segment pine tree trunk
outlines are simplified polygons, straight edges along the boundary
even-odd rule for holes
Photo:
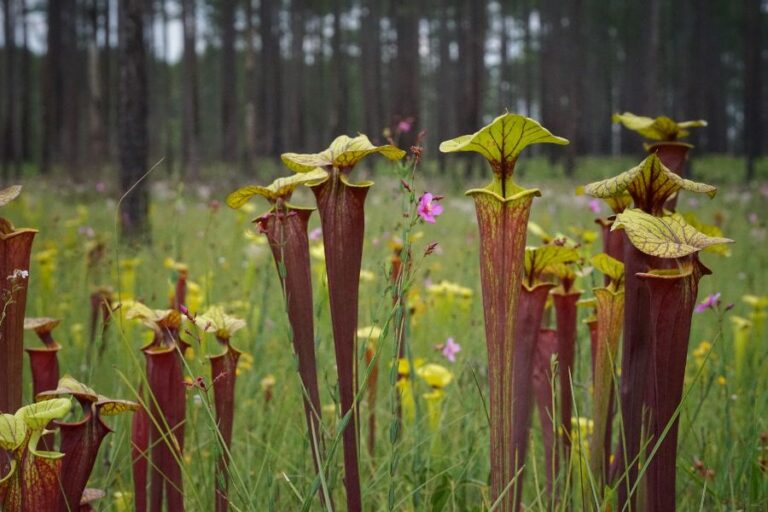
[[[197,68],[196,37],[196,0],[181,0],[184,45],[183,54],[182,113],[182,161],[183,173],[193,179],[197,179],[199,175],[200,156],[199,151],[199,126]]]
[[[149,191],[146,179],[137,184],[146,172],[148,145],[147,118],[148,114],[147,103],[147,77],[144,32],[144,0],[120,0],[119,5],[119,67],[120,71],[119,88],[119,152],[121,192],[125,193],[134,186],[122,203],[120,214],[122,233],[125,237],[135,240],[149,240],[148,208],[149,204]]]
[[[746,160],[747,164],[746,181],[751,182],[755,176],[755,161],[760,155],[760,148],[762,124],[761,115],[762,106],[761,97],[761,51],[760,0],[744,0],[745,26],[744,57],[745,61],[744,70],[744,133]]]
[[[221,0],[221,39],[222,43],[221,54],[221,120],[222,126],[221,159],[226,162],[232,163],[236,160],[238,148],[238,130],[237,107],[238,102],[236,69],[235,64],[235,0]]]

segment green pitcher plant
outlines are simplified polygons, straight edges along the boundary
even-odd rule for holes
[[[517,459],[514,449],[515,423],[514,410],[516,397],[531,393],[530,389],[514,390],[513,364],[516,347],[515,330],[520,292],[522,285],[523,263],[527,224],[533,198],[541,194],[537,189],[524,189],[513,180],[515,164],[522,150],[530,144],[539,143],[567,144],[568,140],[554,135],[534,120],[517,114],[505,113],[475,133],[458,137],[441,143],[440,152],[477,152],[487,159],[493,172],[493,179],[486,187],[467,191],[475,203],[480,239],[480,270],[484,309],[489,378],[491,429],[490,437],[491,501],[498,503],[496,510],[507,512],[515,509],[515,494],[509,492],[516,476]]]
[[[364,204],[373,181],[353,182],[350,175],[357,163],[368,155],[379,154],[390,160],[400,160],[406,153],[393,145],[374,146],[363,134],[353,138],[343,135],[336,138],[326,150],[313,154],[284,153],[281,157],[285,165],[295,172],[302,174],[312,172],[319,168],[323,171],[323,176],[307,184],[315,195],[321,221],[326,267],[342,417],[349,418],[343,432],[344,464],[347,507],[350,512],[359,512],[362,508],[358,456],[358,409],[355,400],[357,386],[356,335],[358,324],[358,294],[365,226]]]
[[[647,457],[646,509],[650,512],[674,512],[676,505],[675,493],[679,407],[682,399],[686,360],[691,324],[700,278],[712,272],[699,261],[698,253],[708,246],[733,242],[727,238],[707,236],[686,223],[680,214],[657,217],[632,208],[617,216],[614,229],[624,229],[630,243],[641,252],[670,264],[636,273],[636,277],[646,285],[649,292],[649,316],[650,354],[645,381],[645,390],[650,419],[648,427],[649,442]]]
[[[25,311],[29,278],[29,267],[32,244],[37,231],[33,229],[18,229],[6,218],[0,216],[0,338],[3,342],[0,357],[0,412],[11,413],[20,408],[22,403],[23,341],[23,334]],[[21,192],[22,186],[15,185],[10,187],[0,190],[0,207],[5,206],[16,199]]]
[[[322,471],[321,456],[322,439],[321,432],[321,408],[317,376],[317,369],[314,342],[313,303],[308,234],[308,222],[314,208],[297,206],[291,203],[291,196],[297,187],[325,177],[327,172],[318,168],[305,173],[279,178],[267,186],[252,185],[240,188],[228,196],[227,203],[231,208],[240,208],[254,196],[264,197],[269,203],[271,208],[254,221],[269,243],[282,287],[291,330],[293,349],[298,360],[298,371],[305,393],[303,400],[309,440],[316,472]]]

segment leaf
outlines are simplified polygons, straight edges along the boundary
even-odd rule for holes
[[[267,186],[251,185],[243,187],[229,194],[226,201],[228,206],[234,209],[240,208],[255,195],[261,196],[272,202],[280,198],[289,199],[294,190],[299,186],[314,181],[321,180],[327,176],[327,172],[321,168],[316,168],[311,171],[304,173],[278,178]]]
[[[679,258],[696,252],[716,244],[733,243],[731,239],[707,236],[686,223],[682,215],[676,214],[663,217],[655,217],[637,209],[630,209],[618,215],[611,229],[624,229],[632,244],[643,253],[653,256],[665,258]]]
[[[554,135],[535,120],[517,114],[505,113],[495,119],[489,124],[473,134],[463,135],[453,139],[441,142],[439,149],[442,153],[471,151],[479,153],[489,161],[497,177],[504,183],[512,176],[516,160],[521,151],[530,144],[541,143],[549,143],[565,145],[570,142],[566,139]]]
[[[618,283],[624,278],[624,264],[620,261],[604,253],[599,253],[591,258],[591,264],[602,273],[610,278],[613,282]]]
[[[51,332],[56,327],[60,324],[61,320],[47,317],[30,318],[28,317],[24,319],[24,330],[33,330],[38,334]]]
[[[126,412],[132,412],[139,409],[139,405],[138,403],[126,400],[111,399],[101,396],[97,404],[98,409],[101,415],[106,416],[114,416]]]
[[[0,207],[1,207],[6,205],[18,197],[22,189],[22,185],[13,185],[4,189],[0,190]]]
[[[687,223],[704,234],[711,237],[722,237],[722,231],[718,226],[705,224],[692,212],[684,213],[684,218]],[[710,252],[726,257],[731,257],[731,251],[728,245],[722,244],[718,244],[707,247],[703,250]]]
[[[539,275],[549,268],[556,272],[558,265],[576,262],[579,258],[578,252],[575,248],[556,245],[547,245],[535,248],[526,246],[524,264],[525,272],[531,282],[535,281]]]
[[[538,143],[550,143],[565,145],[569,143],[567,139],[555,136],[536,121],[530,118],[516,114],[505,113],[495,119],[489,124],[473,134],[460,136],[456,138],[442,142],[439,149],[443,153],[453,152],[472,151],[480,153],[493,164],[500,165],[514,161],[524,148],[531,144]]]
[[[713,186],[681,178],[664,166],[656,154],[651,154],[637,166],[614,177],[589,184],[585,188],[585,193],[591,196],[604,199],[617,199],[629,192],[634,202],[634,207],[656,215],[662,215],[665,202],[680,190],[685,190],[707,194],[710,198],[715,196],[717,189]]]
[[[27,430],[26,425],[22,419],[14,415],[8,414],[0,414],[0,449],[8,451],[13,451],[23,444],[26,437]]]
[[[293,171],[299,173],[306,173],[314,171],[317,167],[324,168],[332,167],[340,169],[351,169],[362,159],[371,154],[377,153],[391,160],[398,160],[406,156],[404,151],[392,145],[374,146],[366,136],[361,134],[353,138],[343,135],[336,138],[327,149],[319,153],[310,154],[285,153],[280,156],[284,164]]]
[[[42,431],[49,422],[53,420],[62,418],[68,414],[71,408],[71,401],[66,398],[59,398],[38,402],[20,408],[14,415],[23,421],[29,429],[33,430]]]
[[[66,395],[70,395],[93,402],[97,401],[99,395],[91,388],[86,385],[79,382],[71,376],[66,375],[60,378],[56,389],[39,393],[36,399],[39,401],[48,400]]]
[[[621,114],[614,114],[611,120],[615,123],[621,123],[627,128],[640,134],[649,139],[657,140],[672,141],[689,135],[687,128],[702,127],[707,126],[707,122],[703,120],[696,120],[680,122],[676,122],[670,118],[665,116],[660,116],[654,119],[649,117],[637,116],[629,112]]]

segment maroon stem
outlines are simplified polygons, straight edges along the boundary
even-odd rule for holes
[[[613,220],[603,218],[599,218],[594,221],[601,226],[601,235],[603,243],[603,252],[617,260],[623,262],[624,257],[623,238],[621,230],[611,231]],[[607,286],[610,280],[607,275],[605,278],[605,285]]]
[[[519,510],[522,498],[523,480],[533,403],[533,389],[532,378],[535,354],[543,312],[550,290],[555,286],[550,283],[543,283],[530,288],[522,284],[518,303],[513,365],[513,397],[515,422],[513,427],[512,446],[515,465],[514,471],[518,476],[509,493],[515,500],[514,510]]]
[[[675,414],[682,398],[686,360],[692,316],[698,290],[698,282],[701,276],[712,272],[699,263],[695,254],[687,264],[692,266],[691,272],[661,275],[650,273],[638,275],[647,285],[650,292],[650,310],[652,355],[647,389],[650,412],[650,431],[651,441],[648,447],[649,464],[647,474],[647,512],[674,512],[676,505],[675,497],[677,442],[679,419]],[[651,452],[660,440],[656,453]],[[663,434],[668,425],[670,430]],[[679,261],[683,266],[687,263]]]
[[[28,285],[29,278],[7,279],[17,270],[28,270],[32,244],[36,231],[27,229],[4,233],[0,232],[0,295],[4,303],[0,305],[5,311],[5,317],[0,324],[0,413],[14,414],[22,405],[23,343],[23,328]]]
[[[629,497],[629,492],[637,478],[638,470],[637,466],[643,422],[644,395],[648,374],[651,351],[650,344],[650,303],[648,289],[636,275],[652,268],[662,268],[671,264],[661,259],[649,256],[641,252],[632,245],[623,231],[624,245],[625,289],[624,330],[621,367],[620,402],[622,423],[618,439],[617,454],[614,465],[611,471],[613,480],[621,478],[618,491],[620,511],[630,502],[630,510],[634,509],[636,493]]]
[[[306,393],[302,395],[309,439],[315,472],[322,471],[321,454],[322,443],[320,426],[321,412],[314,345],[313,304],[311,274],[307,228],[311,210],[303,209],[284,209],[281,203],[274,214],[269,215],[262,223],[262,228],[266,235],[270,245],[281,282],[284,288],[288,316],[291,327],[293,347],[298,359],[300,377]]]
[[[551,364],[552,356],[557,353],[557,332],[552,329],[541,329],[534,357],[532,382],[539,412],[539,417],[542,428],[542,435],[545,452],[545,464],[547,479],[547,493],[554,502],[555,498],[554,485],[559,468],[559,454],[555,447],[555,420],[554,401],[552,383],[553,376]]]
[[[149,432],[151,420],[145,408],[141,405],[132,418],[131,439],[132,473],[133,473],[134,493],[135,512],[146,512],[147,508],[147,476],[149,452]],[[139,389],[139,396],[143,396],[143,390]]]
[[[57,354],[60,349],[59,345],[54,342],[52,344],[48,344],[43,348],[29,348],[25,349],[29,357],[33,384],[33,397],[44,391],[54,390],[57,388],[59,379],[59,367]],[[46,434],[41,437],[40,442],[42,449],[50,451],[54,450],[54,444],[55,440],[53,434]]]
[[[515,433],[513,367],[516,340],[515,338],[518,304],[521,287],[526,230],[533,194],[513,200],[501,200],[495,195],[483,191],[473,192],[478,223],[480,246],[480,269],[488,360],[489,393],[491,428],[490,434],[491,502],[496,501],[515,477],[515,454],[512,440]],[[515,500],[512,492],[506,492],[497,510],[507,512],[514,510]]]
[[[181,355],[175,346],[170,347],[153,345],[143,350],[147,361],[147,378],[152,396],[149,400],[150,414],[154,421],[150,426],[150,439],[152,466],[150,470],[151,483],[150,496],[150,512],[161,512],[164,493],[166,498],[168,512],[180,512],[184,511],[183,498],[183,480],[179,462],[183,456],[184,440],[184,424],[186,409],[186,398]],[[180,348],[182,353],[186,346]]]
[[[59,367],[57,354],[61,347],[57,344],[51,347],[39,348],[28,348],[26,351],[29,357],[33,384],[33,395],[35,396],[44,391],[56,390],[59,379]]]
[[[342,417],[351,411],[352,416],[343,433],[345,477],[344,481],[347,495],[347,508],[349,512],[358,512],[362,510],[358,456],[358,409],[354,400],[357,383],[355,340],[358,318],[358,292],[364,236],[364,204],[368,190],[367,186],[353,186],[343,183],[339,169],[331,169],[328,179],[312,188],[317,201],[322,227],[325,251],[331,314]]]
[[[559,368],[561,423],[563,430],[563,442],[564,454],[566,458],[570,456],[571,440],[572,408],[573,404],[572,379],[575,354],[577,318],[577,302],[581,295],[581,291],[572,291],[568,292],[556,291],[553,295],[554,308],[556,313],[556,320],[558,343],[558,354]]]
[[[212,376],[217,425],[226,449],[222,448],[217,464],[216,489],[216,512],[227,512],[229,503],[228,494],[229,470],[228,472],[229,458],[228,452],[231,445],[233,427],[236,374],[237,362],[241,353],[230,346],[226,340],[226,348],[224,353],[211,358]]]
[[[61,434],[61,444],[60,451],[65,454],[62,465],[62,479],[61,484],[64,498],[57,509],[60,512],[66,512],[79,509],[81,499],[97,457],[100,446],[104,438],[111,430],[101,419],[94,405],[87,401],[80,402],[86,412],[85,418],[77,422],[56,422]]]
[[[616,408],[615,405],[615,386],[611,387],[608,409],[608,418],[606,422],[604,444],[605,461],[604,466],[606,473],[603,477],[603,481],[607,482],[610,476],[610,458],[612,446],[612,426]],[[596,318],[588,322],[588,326],[590,335],[591,357],[591,364],[593,380],[593,390],[595,381],[596,361],[598,346],[598,322]]]

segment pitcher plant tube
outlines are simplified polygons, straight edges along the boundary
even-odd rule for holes
[[[639,250],[647,254],[674,263],[659,269],[650,269],[636,275],[650,290],[650,337],[651,355],[645,390],[650,415],[647,484],[647,510],[651,512],[675,511],[675,485],[677,450],[678,412],[682,397],[686,360],[691,324],[700,278],[712,272],[699,261],[698,252],[709,246],[733,242],[727,238],[707,236],[686,223],[679,214],[662,217],[655,217],[638,210],[629,210],[617,216],[613,229],[624,229],[630,242]]]
[[[321,169],[315,169],[306,173],[280,178],[268,186],[251,185],[239,189],[228,196],[227,203],[232,208],[240,208],[253,196],[261,196],[270,203],[271,208],[255,220],[260,230],[266,237],[271,249],[282,288],[292,335],[293,348],[298,360],[299,374],[304,391],[303,400],[309,442],[316,472],[321,471],[321,413],[314,342],[313,298],[308,235],[308,222],[313,209],[294,205],[289,202],[297,186],[326,177],[326,172]]]
[[[343,432],[343,442],[347,507],[350,512],[360,511],[362,507],[358,461],[358,417],[355,402],[357,373],[355,341],[358,324],[358,292],[365,226],[364,205],[368,191],[373,183],[368,181],[358,183],[352,182],[349,175],[359,161],[371,154],[380,154],[390,160],[400,160],[406,153],[393,145],[374,146],[364,134],[353,138],[346,136],[338,136],[325,151],[313,154],[284,153],[281,157],[285,165],[297,173],[314,172],[318,167],[324,171],[325,176],[308,184],[316,197],[322,228],[329,293],[332,325],[338,376],[338,381],[342,418],[351,414]]]
[[[544,276],[551,276],[556,273],[556,268],[578,260],[578,252],[573,248],[560,245],[546,245],[538,248],[526,247],[524,259],[524,278],[520,294],[515,329],[515,348],[513,364],[514,416],[515,420],[513,446],[517,460],[515,473],[519,474],[510,493],[514,493],[518,510],[522,499],[523,469],[525,462],[533,404],[535,394],[532,381],[538,342],[541,338],[540,328],[546,303],[555,284],[544,280]],[[560,336],[558,332],[558,361],[561,361],[563,352],[560,346]],[[571,347],[570,366],[573,362],[573,351]],[[560,373],[564,371],[562,362],[560,362]],[[566,399],[561,390],[561,401]],[[569,403],[571,398],[569,393],[568,397]]]
[[[553,384],[556,378],[556,369],[555,360],[558,348],[558,339],[556,330],[544,328],[540,330],[533,362],[532,387],[536,400],[542,431],[542,438],[544,447],[547,493],[552,502],[556,501],[555,484],[559,470],[559,454],[556,448],[557,418],[556,396]]]
[[[230,344],[230,340],[233,334],[246,326],[245,321],[226,314],[221,307],[214,306],[195,318],[195,324],[205,332],[213,332],[222,349],[220,354],[210,357],[216,421],[222,445],[220,449],[221,453],[217,462],[215,498],[216,512],[226,512],[229,507],[228,493],[230,454],[234,418],[235,390],[237,365],[241,352]]]
[[[70,377],[66,376],[60,380],[56,389],[38,394],[36,400],[43,404],[48,400],[55,400],[67,395],[75,398],[82,408],[83,418],[77,421],[54,421],[61,434],[60,452],[64,454],[61,467],[61,478],[62,499],[54,510],[58,512],[67,512],[73,510],[78,510],[103,439],[112,431],[103,418],[137,410],[139,406],[134,402],[108,398],[98,394],[92,389]]]
[[[592,257],[592,265],[606,276],[610,282],[606,286],[593,289],[596,307],[596,337],[594,350],[593,377],[593,410],[592,414],[594,427],[592,439],[590,443],[590,469],[596,484],[597,491],[601,493],[608,480],[608,463],[610,458],[612,413],[614,398],[614,390],[616,381],[615,362],[618,351],[624,314],[624,265],[619,261],[604,253]]]
[[[9,220],[0,216],[0,412],[12,413],[20,408],[22,403],[23,345],[23,330],[29,275],[29,267],[32,244],[37,231],[33,229],[16,229]],[[0,207],[3,207],[18,197],[21,191],[21,186],[16,185],[0,190]]]
[[[563,446],[566,457],[570,450],[571,441],[570,437],[573,396],[573,387],[572,380],[576,347],[577,309],[577,304],[582,292],[573,286],[575,275],[569,266],[579,260],[579,254],[576,248],[559,245],[547,245],[532,253],[533,265],[538,265],[541,273],[559,276],[561,285],[553,288],[551,295],[555,311],[558,346],[557,350],[558,358],[560,402],[560,417],[564,435],[563,440]],[[526,249],[526,270],[527,272],[529,251]],[[540,323],[532,326],[531,329],[538,329]]]
[[[622,351],[620,403],[622,419],[622,430],[618,443],[612,476],[625,476],[628,482],[636,481],[644,399],[644,386],[650,358],[650,320],[649,315],[650,307],[648,290],[635,274],[654,268],[661,268],[666,264],[660,259],[641,252],[624,235],[623,248],[623,259],[625,267],[625,302],[623,347]],[[615,200],[629,193],[635,208],[657,217],[664,215],[664,206],[668,199],[681,190],[707,194],[711,198],[716,194],[716,187],[681,178],[665,167],[657,155],[651,154],[638,165],[614,177],[589,184],[583,189],[587,195],[608,200]],[[628,486],[619,486],[619,504],[623,507],[628,498],[627,494]]]
[[[518,300],[522,286],[523,262],[527,224],[533,198],[541,193],[536,189],[526,189],[515,183],[513,177],[515,165],[522,150],[532,143],[568,144],[566,139],[555,136],[532,119],[511,113],[505,113],[475,133],[458,137],[441,143],[440,152],[478,152],[487,159],[493,172],[493,180],[484,188],[468,190],[466,194],[474,199],[480,235],[480,269],[483,298],[489,373],[491,430],[490,434],[491,500],[497,503],[498,511],[507,512],[515,509],[515,496],[507,491],[516,477],[516,459],[513,442],[517,418],[514,417],[515,395],[529,393],[531,389],[518,391],[513,388],[513,366],[516,347],[515,332],[517,320]]]
[[[149,392],[144,408],[148,416],[136,415],[134,421],[149,428],[149,435],[133,428],[134,439],[148,438],[151,451],[150,457],[149,508],[150,512],[161,512],[165,498],[168,512],[180,512],[184,510],[181,465],[184,447],[184,427],[186,412],[186,397],[182,359],[188,345],[178,337],[182,315],[176,310],[153,310],[136,301],[126,313],[126,317],[137,319],[154,331],[154,339],[141,349],[146,359],[146,376]],[[144,504],[137,502],[137,510],[144,510]],[[142,480],[141,474],[134,479]]]

